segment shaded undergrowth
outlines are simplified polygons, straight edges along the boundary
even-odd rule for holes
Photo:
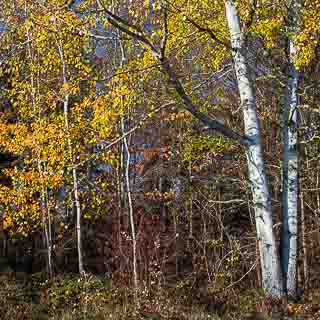
[[[268,319],[316,319],[319,305],[317,301],[305,299],[294,303],[290,303],[284,312],[282,304],[264,298],[260,290],[256,289],[246,290],[235,289],[227,292],[201,294],[189,286],[177,285],[173,287],[167,288],[157,286],[153,287],[142,286],[136,291],[130,288],[113,286],[111,279],[95,276],[88,276],[81,278],[75,275],[69,274],[57,277],[50,281],[46,280],[45,275],[41,273],[27,277],[12,275],[0,277],[0,309],[1,319],[38,320],[50,319],[55,320],[112,319],[147,319],[152,320],[169,319],[173,320],[232,319],[253,319],[257,320]],[[317,295],[320,291],[314,290],[313,295]]]

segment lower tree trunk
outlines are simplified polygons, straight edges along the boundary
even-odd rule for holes
[[[75,200],[76,214],[76,223],[77,241],[78,261],[78,266],[79,272],[81,275],[85,273],[83,261],[82,239],[81,216],[81,206],[79,196],[79,189],[77,175],[77,171],[75,167],[74,166],[72,170],[73,178],[74,196]]]
[[[137,258],[137,246],[135,226],[133,207],[132,200],[131,188],[130,179],[130,160],[131,156],[127,137],[125,137],[123,141],[126,152],[126,164],[125,168],[126,194],[128,202],[129,216],[132,243],[133,257],[133,280],[134,288],[137,289],[138,285],[138,281]],[[126,130],[124,123],[124,119],[122,117],[122,133],[124,134]]]
[[[46,192],[44,187],[42,187],[41,192],[41,207],[42,219],[44,235],[44,244],[46,248],[47,253],[46,260],[46,265],[47,273],[49,278],[52,278],[53,274],[52,261],[52,245],[51,226],[51,222],[50,215],[48,211],[48,207],[47,202]],[[41,178],[43,178],[43,169],[40,161],[38,158],[38,170]]]
[[[301,231],[302,239],[303,259],[303,278],[304,290],[307,291],[309,286],[309,277],[308,258],[308,251],[306,237],[306,219],[304,207],[304,195],[302,189],[301,191],[300,201],[301,205]]]

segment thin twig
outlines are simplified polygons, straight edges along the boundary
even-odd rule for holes
[[[224,288],[224,290],[228,290],[229,289],[233,286],[240,282],[254,269],[257,265],[258,260],[257,258],[251,267],[241,278],[227,286],[227,287]]]

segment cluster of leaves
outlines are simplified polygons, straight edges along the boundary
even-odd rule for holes
[[[197,136],[192,135],[184,138],[188,141],[183,145],[182,157],[182,161],[190,162],[203,159],[204,155],[208,153],[210,154],[210,158],[214,158],[215,156],[223,154],[224,152],[232,150],[233,143],[229,140],[221,136]]]
[[[112,108],[108,109],[108,101],[113,101],[118,93],[113,96],[96,96],[96,82],[91,80],[93,76],[93,62],[91,58],[93,47],[87,31],[96,24],[92,16],[81,17],[64,7],[64,1],[53,0],[44,5],[39,6],[29,2],[17,1],[15,7],[6,6],[6,23],[11,27],[4,35],[3,55],[7,53],[16,43],[24,43],[24,49],[12,56],[7,56],[7,62],[2,71],[10,74],[10,85],[4,90],[2,98],[8,99],[16,120],[13,124],[4,120],[1,124],[0,150],[18,155],[21,159],[19,165],[3,172],[14,181],[10,187],[1,186],[0,197],[5,217],[4,227],[12,232],[26,235],[43,223],[44,207],[47,215],[52,215],[60,205],[58,194],[61,189],[71,185],[71,169],[74,164],[80,168],[93,158],[115,163],[111,152],[101,152],[93,157],[92,150],[101,139],[107,139],[113,134],[112,121],[118,114]],[[100,200],[95,198],[101,193],[97,192],[89,195],[99,206]],[[96,190],[108,190],[108,185],[99,183]],[[20,15],[19,23],[13,26],[18,11]],[[84,190],[82,197],[88,196]],[[67,115],[65,107],[69,109]]]
[[[165,202],[170,202],[174,197],[174,193],[172,192],[162,192],[156,191],[154,192],[146,192],[144,195],[146,199],[154,200],[159,199],[163,200]]]

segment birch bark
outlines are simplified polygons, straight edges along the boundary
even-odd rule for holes
[[[298,105],[298,98],[297,93],[299,77],[299,73],[294,64],[297,52],[292,35],[289,39],[289,60],[287,70],[287,83],[286,102],[284,110],[283,151],[283,183],[282,206],[282,219],[281,246],[281,261],[282,269],[285,281],[284,285],[288,295],[295,298],[297,294],[297,260],[298,256],[297,247],[298,215],[298,194],[299,176],[298,171],[299,167],[298,138],[298,130],[300,121],[299,114],[297,109]],[[302,4],[302,0],[296,0],[291,2],[288,15],[288,31],[294,36],[298,30],[299,11]]]
[[[262,272],[262,284],[266,295],[280,298],[283,294],[283,286],[279,255],[273,230],[273,224],[271,202],[271,196],[264,168],[260,124],[257,116],[256,103],[256,99],[254,91],[254,81],[249,77],[248,63],[245,50],[242,31],[240,25],[240,20],[234,0],[225,0],[226,16],[230,34],[234,65],[236,73],[245,128],[245,135],[251,141],[247,146],[246,153],[254,207],[258,242],[259,243],[260,257]]]

